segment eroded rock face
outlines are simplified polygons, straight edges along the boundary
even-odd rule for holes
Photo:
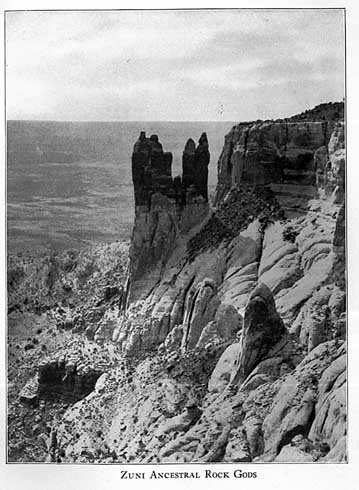
[[[197,148],[192,140],[188,140],[183,155],[183,176],[172,178],[172,153],[164,152],[157,135],[147,138],[143,131],[135,144],[132,156],[132,174],[135,198],[135,220],[131,243],[129,273],[129,280],[126,295],[127,301],[132,301],[141,297],[141,292],[144,296],[161,277],[164,266],[173,250],[177,238],[182,231],[188,232],[194,225],[204,219],[208,211],[208,166],[210,158],[206,133],[201,134]]]
[[[345,253],[345,204],[343,203],[339,210],[336,222],[335,228],[335,232],[333,242],[334,248],[337,254],[344,255]]]
[[[231,132],[225,137],[225,144],[218,165],[218,184],[215,197],[215,203],[221,202],[232,186],[254,185],[269,185],[284,198],[284,202],[295,197],[302,203],[308,200],[309,195],[304,195],[292,186],[316,187],[316,183],[327,188],[327,194],[343,181],[343,150],[344,146],[343,117],[343,104],[337,104],[336,109],[325,112],[317,120],[316,116],[307,114],[302,117],[294,117],[286,120],[242,123],[232,128]],[[331,163],[327,165],[329,158]]]
[[[315,349],[299,364],[294,372],[283,382],[279,391],[274,399],[270,412],[264,421],[263,427],[264,431],[265,451],[269,460],[278,454],[284,446],[290,442],[294,436],[299,434],[311,438],[311,434],[315,429],[312,424],[319,414],[316,404],[318,399],[318,381],[326,370],[343,352],[344,346],[342,342],[332,341],[320,345]],[[341,428],[339,432],[341,436],[343,432]],[[333,443],[328,447],[334,447]],[[329,386],[324,382],[323,385]]]
[[[215,201],[219,202],[233,185],[253,185],[290,184],[315,185],[316,171],[314,160],[314,154],[318,147],[329,144],[326,138],[327,122],[297,122],[293,123],[275,122],[242,124],[234,128],[226,141],[232,150],[222,156],[223,160],[220,164],[219,183]]]
[[[171,172],[172,158],[172,154],[167,152],[165,153],[159,140],[157,135],[153,135],[148,139],[143,131],[135,144],[132,159],[132,173],[135,197],[135,206],[141,205],[150,206],[152,194],[158,192],[168,197],[174,197],[174,189]]]
[[[231,383],[235,385],[241,384],[256,366],[279,340],[285,332],[285,328],[283,322],[277,312],[272,294],[268,287],[264,284],[259,284],[252,293],[245,311],[242,336],[241,344],[241,348],[235,373],[232,378]]]
[[[210,157],[206,133],[203,133],[200,138],[197,147],[192,139],[188,139],[184,150],[182,163],[183,169],[182,182],[185,202],[188,203],[195,201],[198,196],[202,196],[208,202],[208,168]]]
[[[299,341],[309,352],[318,345],[323,342],[336,338],[340,338],[342,332],[338,331],[337,324],[341,315],[345,308],[345,292],[334,285],[324,286],[317,290],[301,309],[297,317],[291,327],[291,331],[298,337]]]
[[[94,389],[97,380],[103,372],[104,368],[100,369],[96,367],[84,366],[80,364],[73,363],[69,360],[59,359],[44,363],[39,366],[39,397],[63,397],[73,402],[86,396]]]
[[[313,462],[317,461],[321,459],[327,455],[328,447],[324,444],[315,444],[311,441],[304,437],[304,436],[300,434],[293,437],[292,441],[287,445],[283,447],[278,455],[274,461],[277,462],[296,462],[300,463],[307,462]]]
[[[194,221],[201,206],[208,206],[204,185],[209,154],[206,138],[201,138],[197,149],[192,139],[187,142],[183,156],[183,177],[170,181],[168,162],[157,139],[141,137],[137,147],[136,172],[143,167],[146,177],[139,188],[131,267],[132,292],[114,330],[113,338],[131,364],[129,371],[114,368],[87,398],[68,411],[59,432],[59,445],[67,461],[80,461],[87,446],[91,460],[110,459],[119,463],[242,461],[314,462],[345,461],[346,415],[345,382],[345,302],[343,256],[345,242],[344,181],[344,129],[335,113],[340,105],[329,106],[329,115],[274,122],[239,124],[228,135],[220,160],[216,207],[205,220]],[[81,427],[81,412],[89,416]],[[142,293],[136,298],[135,288]],[[106,447],[107,453],[98,455]]]
[[[99,460],[108,458],[116,462],[153,462],[274,461],[327,461],[331,454],[345,461],[345,419],[342,415],[345,409],[337,404],[337,389],[341,389],[343,341],[332,341],[320,345],[304,358],[292,372],[277,371],[261,385],[248,387],[236,393],[215,391],[206,393],[201,386],[209,372],[203,369],[198,371],[201,353],[191,354],[184,359],[173,352],[169,357],[148,359],[129,369],[115,368],[99,380],[93,393],[68,410],[57,434],[59,450],[65,452],[65,461]],[[203,362],[213,365],[214,358],[207,352],[202,355]],[[339,424],[322,423],[329,409],[329,418],[335,417]],[[214,365],[222,365],[223,356]],[[89,453],[84,456],[85,447]],[[201,375],[196,379],[194,373]],[[84,420],[80,414],[86,414]],[[326,435],[322,438],[322,429]]]
[[[229,346],[224,352],[220,358],[213,372],[209,381],[208,388],[209,392],[222,392],[228,385],[230,381],[237,360],[239,356],[240,350],[240,343],[234,343]]]
[[[20,394],[20,401],[32,405],[37,403],[39,399],[63,399],[73,403],[85,397],[94,390],[98,378],[109,368],[113,365],[113,360],[108,350],[104,348],[101,352],[94,342],[83,342],[77,341],[69,345],[67,351],[60,351],[57,355],[44,359],[37,367],[36,375],[29,381]]]
[[[184,319],[184,335],[182,344],[182,348],[185,350],[191,349],[195,347],[201,335],[204,326],[214,319],[219,304],[219,300],[217,296],[217,288],[215,283],[211,279],[206,279],[200,283],[195,290],[191,290],[188,295],[186,311]]]
[[[319,382],[318,389],[318,399],[316,407],[316,416],[313,422],[309,435],[310,438],[315,441],[323,441],[333,448],[347,435],[346,414],[346,353],[344,348],[341,348],[342,355],[335,360],[323,373]]]
[[[174,327],[182,326],[182,349],[190,331],[198,331],[197,342],[206,326],[201,343],[208,339],[207,331],[216,336],[218,331],[212,312],[199,321],[200,327],[189,328],[188,321],[190,296],[194,294],[209,267],[205,263],[207,253],[213,265],[217,255],[216,274],[206,276],[216,282],[218,301],[242,311],[258,281],[265,283],[275,296],[278,311],[285,321],[293,322],[299,311],[321,285],[327,283],[336,268],[336,255],[343,243],[344,212],[340,210],[340,193],[344,192],[343,162],[336,164],[338,153],[344,151],[344,125],[337,119],[341,116],[340,104],[328,105],[324,111],[325,115],[317,120],[310,114],[284,121],[248,123],[237,125],[228,136],[218,165],[219,177],[216,202],[217,208],[203,221],[201,217],[208,213],[207,194],[204,190],[209,157],[207,137],[202,135],[197,147],[192,139],[188,140],[183,153],[183,175],[171,183],[169,167],[158,138],[141,136],[135,147],[133,161],[138,189],[134,193],[146,197],[146,205],[139,197],[133,234],[126,303],[134,307],[123,324],[114,328],[121,334],[114,336],[133,346],[125,352],[135,352],[147,345],[149,349],[162,342]],[[323,322],[313,320],[309,349],[329,338]],[[222,192],[224,182],[231,181],[227,194]],[[144,178],[139,182],[142,167]],[[147,319],[138,322],[134,317]]]

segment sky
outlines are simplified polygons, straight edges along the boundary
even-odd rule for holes
[[[67,120],[206,121],[239,121],[285,117],[295,114],[323,102],[343,100],[344,94],[344,19],[342,10],[239,10],[150,11],[10,12],[6,13],[6,102],[8,119]]]

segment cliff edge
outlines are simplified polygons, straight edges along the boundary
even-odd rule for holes
[[[323,105],[287,120],[250,122],[237,124],[226,137],[218,165],[218,183],[212,207],[209,202],[207,180],[210,154],[206,134],[201,135],[197,147],[191,138],[184,146],[181,177],[171,177],[172,154],[164,152],[156,134],[148,138],[143,132],[133,147],[132,166],[136,211],[125,289],[120,301],[103,317],[94,334],[98,342],[112,342],[121,353],[116,363],[99,377],[92,392],[67,410],[56,430],[56,444],[51,450],[53,460],[84,462],[94,461],[127,463],[186,462],[346,462],[346,309],[345,262],[345,132],[343,103]]]

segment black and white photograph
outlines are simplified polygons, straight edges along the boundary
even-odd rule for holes
[[[346,12],[344,8],[196,8],[191,9],[77,10],[9,10],[5,13],[6,225],[6,388],[6,463],[41,463],[51,465],[119,465],[125,479],[160,478],[210,480],[218,477],[218,463],[239,482],[256,478],[258,465],[310,464],[348,464],[347,423],[347,331]]]

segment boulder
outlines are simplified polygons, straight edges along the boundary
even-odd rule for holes
[[[303,436],[300,434],[293,437],[292,441],[287,445],[283,447],[278,455],[274,461],[277,462],[288,462],[292,463],[313,462],[320,460],[327,454],[329,448],[327,444],[323,443],[314,444],[313,442]]]
[[[20,392],[19,397],[20,402],[32,407],[36,406],[38,402],[39,396],[39,378],[38,374],[37,374],[27,382]]]
[[[233,305],[225,304],[221,303],[218,307],[214,319],[217,323],[222,339],[228,339],[233,338],[242,327],[243,319],[236,309]]]
[[[314,459],[312,455],[299,448],[291,445],[287,445],[282,448],[280,452],[274,461],[280,463],[303,463],[314,462]]]
[[[187,430],[188,428],[196,422],[201,415],[201,410],[195,405],[190,405],[186,407],[184,412],[180,414],[165,421],[158,429],[156,436],[157,438],[165,434],[176,431],[179,432]]]
[[[239,427],[232,430],[229,435],[225,453],[223,460],[225,462],[235,463],[240,462],[251,462],[252,460],[249,443],[248,442],[246,433],[244,427]]]
[[[268,287],[264,284],[259,284],[252,293],[247,304],[244,317],[243,328],[241,343],[241,350],[238,359],[238,363],[232,377],[231,383],[235,385],[242,384],[247,377],[259,363],[263,360],[269,351],[280,339],[286,331],[283,323],[277,312],[272,294]]]

